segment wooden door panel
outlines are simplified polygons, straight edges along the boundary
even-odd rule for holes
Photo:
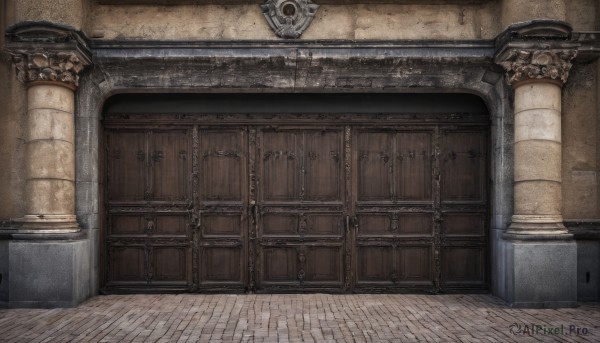
[[[130,202],[143,201],[145,196],[146,186],[147,160],[147,144],[146,133],[142,131],[110,131],[107,135],[107,160],[109,174],[108,179],[109,190],[108,191],[108,201],[125,201]]]
[[[242,216],[240,213],[222,212],[207,212],[201,214],[200,221],[200,225],[202,236],[206,238],[225,237],[241,237],[243,228],[242,225]]]
[[[214,283],[223,284],[232,283],[243,287],[245,279],[243,275],[244,267],[243,248],[238,246],[232,247],[210,247],[206,246],[202,248],[200,265],[201,267],[201,276],[200,285]]]
[[[429,236],[429,237],[433,235],[433,219],[432,214],[428,213],[399,213],[398,216],[398,231],[397,231],[399,235],[416,236]]]
[[[358,228],[359,226],[358,235],[360,237],[371,236],[382,237],[386,236],[391,237],[393,236],[392,225],[392,218],[391,214],[387,213],[358,213]]]
[[[243,181],[246,176],[243,168],[245,160],[246,151],[243,131],[219,131],[201,130],[199,134],[200,138],[200,188],[200,197],[202,202],[211,201],[233,201],[240,202],[244,199],[245,189],[245,182]]]
[[[125,236],[140,235],[144,234],[147,226],[148,221],[144,214],[129,214],[127,215],[114,215],[110,217],[109,224],[109,235],[116,236],[120,235]]]
[[[262,215],[261,236],[265,237],[274,236],[294,236],[298,235],[299,219],[299,215],[292,213],[266,213]]]
[[[442,250],[441,262],[442,260],[442,279],[447,286],[460,285],[467,286],[471,284],[481,285],[485,283],[483,248],[477,247],[447,247]]]
[[[484,201],[485,193],[485,159],[486,161],[484,133],[477,132],[447,131],[443,133],[441,141],[441,161],[442,165],[441,184],[441,197],[442,201]]]
[[[146,264],[145,257],[145,250],[144,246],[121,246],[109,248],[109,282],[122,282],[145,283],[146,272],[145,268]]]
[[[357,281],[358,285],[366,283],[392,283],[393,261],[393,248],[390,246],[358,246],[357,261],[358,266]]]
[[[300,141],[302,137],[301,132],[293,131],[264,131],[262,137],[262,154],[260,159],[263,167],[262,188],[263,199],[266,201],[288,201],[299,200],[300,196]]]
[[[333,236],[341,238],[343,225],[343,215],[336,213],[313,213],[306,215],[307,223],[306,232],[305,236],[309,237],[314,236]]]
[[[265,284],[284,283],[290,283],[295,284],[299,281],[298,276],[298,255],[296,247],[264,247],[262,250],[262,263],[263,267],[261,283]]]
[[[431,254],[431,247],[421,247],[401,246],[398,250],[398,274],[400,282],[428,282],[430,285],[433,281],[432,275]]]
[[[442,227],[444,235],[449,237],[458,236],[479,236],[483,237],[485,233],[484,230],[484,224],[485,216],[481,213],[445,213]]]
[[[329,247],[315,246],[306,248],[306,274],[305,279],[307,283],[315,283],[319,284],[328,283],[332,283],[340,285],[343,279],[342,258],[342,251],[341,247]]]
[[[425,201],[432,200],[432,135],[428,132],[399,132],[397,138],[397,159],[398,163],[397,172],[395,176],[397,188],[396,193],[398,200]]]
[[[391,199],[393,191],[392,176],[393,178],[393,148],[394,134],[389,132],[357,132],[356,138],[357,170],[357,201],[382,201]]]
[[[177,215],[173,214],[169,214],[161,215],[160,214],[153,217],[155,223],[154,227],[151,231],[154,235],[171,236],[182,236],[186,237],[189,235],[188,231],[189,223],[189,219],[187,214]]]
[[[190,176],[188,144],[189,139],[186,130],[172,130],[174,131],[162,132],[158,131],[152,132],[149,156],[152,167],[152,199],[159,201],[185,201],[188,197],[188,180]]]
[[[173,282],[186,283],[187,279],[187,271],[189,263],[188,258],[187,248],[183,247],[173,247],[155,246],[152,253],[153,259],[152,266],[153,264],[153,281],[162,282]]]
[[[304,199],[310,201],[341,201],[343,181],[342,174],[342,131],[310,131],[304,133],[304,159],[305,163],[304,174],[306,193]]]

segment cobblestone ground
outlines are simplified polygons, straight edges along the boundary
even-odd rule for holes
[[[558,341],[565,342],[600,342],[600,304],[585,304],[573,309],[557,309],[527,310],[507,308],[499,299],[486,295],[330,295],[317,294],[306,295],[123,295],[97,296],[73,309],[0,309],[0,342],[456,342]]]

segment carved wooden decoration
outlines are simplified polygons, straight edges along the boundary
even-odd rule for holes
[[[266,20],[277,35],[282,38],[298,38],[306,29],[310,24],[319,6],[318,4],[313,4],[311,0],[267,0],[265,4],[261,5]]]

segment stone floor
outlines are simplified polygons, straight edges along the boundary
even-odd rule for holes
[[[123,295],[97,296],[73,309],[0,309],[0,342],[496,342],[527,341],[600,342],[600,304],[585,304],[573,309],[557,309],[525,310],[506,307],[499,299],[486,295],[300,295]]]

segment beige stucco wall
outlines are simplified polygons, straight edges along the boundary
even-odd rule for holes
[[[4,31],[6,26],[14,23],[14,8],[9,1],[0,1],[0,8],[0,130],[0,220],[5,220],[22,216],[25,211],[25,198],[24,194],[25,182],[25,167],[24,162],[26,143],[25,131],[27,120],[25,98],[26,94],[24,86],[16,80],[16,75],[9,56],[4,50]]]
[[[321,5],[312,24],[300,38],[304,39],[492,39],[499,30],[499,23],[496,19],[498,3],[492,1],[473,5],[452,4],[448,5],[380,4]],[[117,6],[99,5],[94,7],[87,17],[87,32],[103,32],[103,39],[125,39],[130,38],[174,40],[257,39],[279,39],[269,27],[258,4],[225,6],[211,5],[194,6],[190,5],[176,6]]]
[[[600,114],[598,97],[600,96],[598,82],[600,75],[600,69],[599,62],[581,65],[575,65],[571,72],[569,80],[563,91],[563,115],[562,119],[563,155],[562,171],[563,181],[564,219],[600,218],[600,193],[598,179],[600,172],[599,148],[600,142]]]

